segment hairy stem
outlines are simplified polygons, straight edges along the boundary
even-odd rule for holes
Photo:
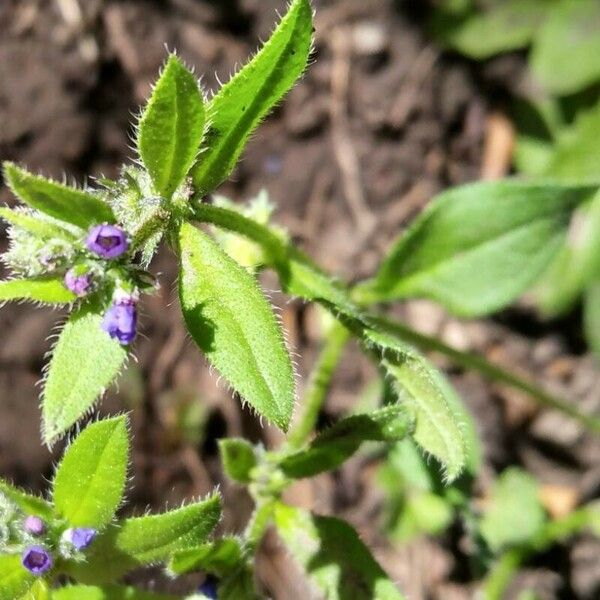
[[[265,501],[267,502],[258,503],[250,520],[247,526],[244,535],[246,548],[251,555],[256,551],[264,535],[272,520],[273,508],[273,501]]]
[[[561,398],[547,392],[530,381],[502,368],[475,354],[457,350],[447,345],[437,338],[420,333],[402,323],[383,317],[376,317],[372,320],[388,331],[419,347],[424,350],[436,351],[448,357],[457,365],[475,370],[482,374],[489,379],[507,384],[526,393],[541,404],[559,411],[575,419],[595,433],[600,434],[600,419],[582,413],[571,404]]]
[[[541,404],[557,410],[577,420],[596,434],[600,434],[600,419],[583,414],[565,400],[545,391],[533,383],[495,365],[478,355],[459,351],[445,344],[437,338],[422,334],[403,324],[380,317],[375,317],[376,322],[407,341],[425,350],[437,351],[449,357],[455,364],[476,370],[492,380],[502,382],[526,393]],[[292,254],[300,256],[301,252],[283,241],[268,228],[234,211],[195,201],[192,206],[194,217],[198,221],[210,223],[243,235],[260,244],[268,254],[274,266],[284,261]]]
[[[311,433],[315,428],[320,410],[326,398],[332,377],[339,362],[343,350],[349,338],[350,333],[342,324],[336,321],[328,333],[326,342],[322,348],[309,380],[302,407],[302,414],[296,422],[288,437],[288,443],[291,448],[299,448],[307,441]]]

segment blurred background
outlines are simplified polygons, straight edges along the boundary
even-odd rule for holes
[[[255,135],[232,179],[219,191],[237,201],[253,198],[265,187],[277,207],[275,220],[325,268],[350,281],[368,276],[398,233],[442,189],[465,182],[513,174],[600,180],[600,3],[595,0],[438,1],[416,0],[316,0],[315,60],[306,75]],[[214,91],[268,35],[285,0],[1,0],[0,5],[0,157],[55,177],[116,176],[121,164],[131,159],[131,123],[170,48],[196,69],[207,91]],[[152,266],[163,278],[162,293],[145,301],[135,361],[101,405],[102,414],[131,409],[135,444],[130,512],[173,505],[220,485],[225,497],[224,532],[239,532],[252,507],[246,493],[223,478],[215,440],[240,435],[272,447],[281,434],[260,424],[217,380],[184,332],[174,301],[175,260],[163,249]],[[464,524],[423,460],[404,447],[382,454],[361,453],[336,472],[296,484],[288,493],[294,504],[349,519],[409,599],[471,599],[486,566]],[[600,441],[566,416],[540,408],[523,394],[436,360],[448,373],[475,417],[483,448],[483,464],[475,486],[475,508],[483,513],[498,490],[497,477],[511,467],[530,473],[543,514],[559,518],[600,493]],[[484,321],[460,321],[428,301],[408,301],[396,313],[424,333],[435,334],[457,349],[473,351],[535,380],[589,412],[600,412],[600,369],[582,333],[579,289],[571,289],[567,302],[525,298],[513,308]],[[0,474],[34,490],[43,490],[61,448],[51,453],[39,443],[38,385],[52,327],[64,317],[60,312],[10,304],[0,312]],[[517,572],[506,599],[532,589],[538,598],[600,598],[600,541],[584,533],[531,559]],[[379,393],[376,371],[354,347],[348,348],[321,420],[324,425],[361,403],[372,403]],[[265,278],[298,358],[301,388],[322,340],[323,320],[318,310],[278,294],[276,279]],[[266,590],[276,599],[308,598],[300,580],[273,538],[264,543],[258,574]],[[14,197],[2,186],[0,201],[13,205]],[[159,573],[151,574],[157,588],[167,589]],[[485,546],[494,549],[493,533]]]

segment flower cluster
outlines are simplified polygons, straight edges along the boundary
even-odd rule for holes
[[[51,570],[55,563],[55,558],[69,559],[82,557],[82,553],[91,545],[98,533],[94,528],[80,527],[69,528],[62,530],[53,523],[48,523],[38,515],[25,515],[14,505],[0,493],[0,502],[2,510],[0,521],[7,531],[6,538],[3,543],[4,548],[16,553],[21,553],[21,560],[23,567],[36,576],[41,576]]]

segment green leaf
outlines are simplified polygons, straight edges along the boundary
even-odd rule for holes
[[[248,138],[260,122],[292,86],[306,68],[312,41],[312,11],[309,0],[293,0],[288,11],[279,24],[268,41],[252,60],[227,83],[211,101],[208,110],[208,120],[210,124],[206,140],[206,148],[192,173],[195,188],[201,195],[210,192],[229,176],[239,157]]]
[[[600,101],[592,109],[579,111],[573,126],[562,130],[557,138],[554,149],[545,168],[545,175],[557,180],[569,182],[586,182],[600,184]]]
[[[305,570],[311,581],[323,596],[330,600],[346,600],[351,598],[355,600],[401,600],[403,596],[374,559],[370,552],[350,525],[336,518],[315,516],[294,507],[278,504],[275,509],[275,521],[277,529],[286,547],[292,555]]]
[[[182,308],[188,330],[199,347],[239,394],[260,413],[284,430],[288,427],[293,409],[295,395],[293,370],[277,320],[253,277],[235,262],[205,233],[188,224],[182,224],[179,236],[181,257],[180,296]]]
[[[467,184],[439,195],[396,243],[374,279],[362,288],[367,301],[389,301],[401,298],[420,296],[438,301],[455,314],[469,317],[488,314],[503,308],[520,295],[545,269],[560,247],[573,208],[593,192],[593,188],[519,182],[515,180]]]
[[[146,565],[168,561],[176,552],[197,547],[204,543],[219,521],[221,513],[220,497],[215,494],[205,500],[162,514],[127,519],[116,525],[109,526],[96,540],[87,552],[87,563],[70,564],[68,570],[78,581],[85,583],[100,584],[117,580],[132,569]]]
[[[368,414],[359,414],[343,419],[324,432],[319,433],[307,448],[287,456],[280,461],[279,465],[285,475],[294,478],[309,477],[336,468],[356,452],[364,441],[393,442],[402,439],[410,433],[414,423],[403,407],[397,405],[387,407]]]
[[[5,176],[8,184],[16,196],[31,207],[39,210],[55,218],[77,226],[86,229],[95,224],[106,222],[114,222],[114,216],[109,205],[96,195],[86,191],[66,186],[39,176],[34,175],[9,162],[4,162],[4,169]]]
[[[467,464],[478,461],[476,457],[472,456],[467,445],[466,428],[462,404],[453,389],[441,373],[425,358],[413,349],[396,338],[385,333],[372,330],[365,333],[367,342],[383,349],[381,364],[393,382],[393,386],[399,400],[416,418],[416,425],[413,437],[424,450],[434,456],[443,465],[448,482],[454,480]]]
[[[530,59],[531,68],[535,76],[547,89],[556,94],[564,95],[576,92],[592,84],[600,79],[600,34],[600,4],[595,0],[563,0],[550,9],[549,15],[535,39]]]
[[[543,311],[549,315],[561,314],[571,308],[589,282],[600,274],[600,193],[597,193],[590,202],[584,204],[575,211],[568,236],[558,255],[539,285],[537,291],[537,296]]]
[[[50,590],[47,583],[43,580],[38,578],[25,594],[21,596],[20,600],[51,600],[50,595]]]
[[[243,549],[240,540],[234,537],[225,537],[198,547],[175,553],[169,564],[169,571],[174,574],[179,575],[195,571],[201,571],[211,573],[221,577],[229,574],[244,561]]]
[[[181,597],[165,594],[143,591],[132,587],[114,585],[102,587],[79,585],[71,585],[59,589],[52,592],[52,600],[176,600]]]
[[[596,281],[584,292],[584,313],[583,317],[585,337],[590,348],[595,354],[600,361],[600,282]]]
[[[66,238],[70,240],[74,239],[74,234],[51,220],[43,217],[43,213],[39,213],[35,216],[22,210],[13,210],[7,207],[0,206],[0,217],[12,225],[29,232],[40,238],[46,239],[51,238]]]
[[[51,504],[42,498],[25,492],[18,488],[1,479],[0,480],[0,493],[17,506],[25,513],[31,515],[39,516],[46,519],[52,518],[53,514],[53,509]]]
[[[0,558],[0,600],[14,600],[27,592],[34,583],[35,579],[22,565],[20,555],[2,555]]]
[[[64,432],[88,411],[118,375],[127,357],[127,349],[106,334],[101,328],[102,316],[93,305],[85,305],[70,316],[61,333],[53,352],[44,386],[42,404],[44,440],[48,443]]]
[[[536,30],[542,21],[546,11],[543,1],[535,0],[501,0],[486,11],[474,12],[465,18],[451,19],[445,11],[434,14],[434,33],[445,43],[463,54],[475,59],[485,59],[497,54],[525,47],[529,44]]]
[[[219,448],[224,470],[227,476],[233,480],[240,483],[249,483],[251,479],[250,474],[251,470],[256,466],[257,462],[253,447],[250,443],[243,439],[237,438],[227,438],[219,440]]]
[[[0,281],[0,301],[21,300],[29,300],[52,304],[67,304],[73,302],[77,297],[65,287],[61,279],[49,278],[34,278],[32,279],[17,279]]]
[[[140,155],[151,177],[157,192],[168,199],[184,179],[197,156],[205,125],[204,100],[196,78],[183,64],[178,57],[172,54],[169,58],[140,119],[137,144]]]
[[[68,448],[57,470],[54,482],[53,494],[54,504],[58,514],[65,518],[70,526],[101,528],[112,520],[121,502],[125,487],[129,450],[126,418],[123,416],[96,422],[87,427]]]
[[[494,486],[488,507],[485,511],[480,526],[480,532],[494,553],[509,547],[527,542],[540,532],[546,519],[544,510],[538,498],[538,484],[532,476],[519,468],[511,467],[503,472]]]

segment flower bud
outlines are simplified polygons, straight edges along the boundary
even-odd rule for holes
[[[112,225],[97,225],[90,230],[86,239],[86,247],[93,253],[105,259],[112,259],[120,257],[128,250],[129,244],[126,233],[123,229],[118,226]]]
[[[40,536],[44,534],[46,530],[45,522],[39,517],[34,515],[31,515],[25,518],[24,525],[24,530],[28,533],[34,536]]]
[[[122,345],[126,345],[133,341],[136,335],[137,317],[137,311],[135,305],[130,303],[114,303],[105,314],[102,324],[102,329],[108,333],[110,337],[118,340]]]
[[[91,285],[91,278],[89,273],[85,271],[83,272],[77,267],[73,267],[66,272],[64,279],[64,286],[77,296],[81,297],[86,295]]]
[[[68,528],[62,535],[62,541],[66,542],[73,546],[76,550],[81,551],[89,547],[94,540],[97,534],[97,530],[92,528]]]
[[[43,574],[52,568],[53,562],[51,555],[49,554],[47,550],[40,546],[30,546],[22,554],[22,565],[33,574],[38,576]]]

